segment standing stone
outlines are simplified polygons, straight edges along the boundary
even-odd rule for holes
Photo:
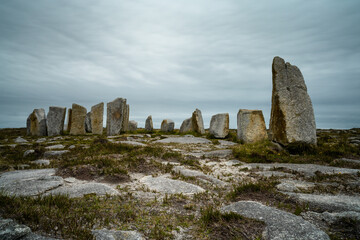
[[[298,142],[316,145],[316,126],[313,108],[311,100],[307,92],[307,88],[301,71],[297,67],[285,62],[281,57],[275,57],[272,66],[272,79],[273,83],[271,116],[270,121],[270,132],[273,141],[286,145],[290,143]]]
[[[85,120],[87,112],[86,108],[77,104],[72,104],[72,108],[71,125],[70,134],[73,135],[83,135],[86,133],[85,128]]]
[[[45,110],[41,108],[42,109],[34,109],[32,113],[29,116],[27,120],[27,132],[29,135],[36,136],[46,136],[47,134],[47,128],[46,119]]]
[[[260,110],[254,110],[240,109],[237,116],[237,138],[242,141],[246,143],[249,143],[261,141],[267,139],[267,135],[265,122],[262,111]]]
[[[147,117],[145,124],[145,130],[151,132],[153,131],[153,124],[152,117],[151,115]]]
[[[203,121],[201,110],[197,109],[193,112],[192,117],[192,127],[194,131],[201,134],[205,134],[205,131]]]
[[[91,117],[91,112],[89,112],[86,114],[85,123],[85,130],[87,133],[91,133],[92,131],[91,119],[92,115]]]
[[[185,119],[182,123],[182,124],[180,128],[180,133],[184,133],[188,132],[193,131],[193,129],[192,118],[187,118],[189,119]]]
[[[225,138],[229,133],[229,114],[227,113],[223,113],[221,114],[217,114],[213,116],[212,117],[211,119],[209,132],[210,134],[211,135],[216,138]]]
[[[125,132],[129,131],[129,117],[130,111],[129,104],[126,104],[126,107],[124,109],[124,117],[122,126],[122,130],[120,131]]]
[[[174,125],[175,125],[173,121],[174,120],[169,119],[166,119],[162,121],[161,126],[161,131],[166,132],[170,132],[174,130]]]
[[[47,115],[47,128],[48,136],[52,136],[61,135],[64,129],[64,125],[66,110],[66,108],[62,107],[57,107],[51,106],[50,108],[49,106],[49,111]]]
[[[138,122],[137,124],[137,122],[132,120],[133,121],[129,121],[128,127],[128,131],[136,131],[137,129]]]
[[[114,101],[107,103],[107,125],[106,123],[107,131],[107,135],[109,136],[116,135],[120,134],[121,131],[124,118],[124,113],[126,106],[126,99],[120,98],[116,98]]]
[[[103,118],[104,108],[104,104],[103,102],[96,105],[92,106],[91,111],[91,121],[92,133],[101,135],[103,132]]]
[[[67,118],[68,116],[67,127],[67,131],[70,132],[71,126],[72,111],[72,110],[70,107],[68,110],[68,114]]]

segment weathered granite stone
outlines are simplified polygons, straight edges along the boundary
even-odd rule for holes
[[[273,61],[272,68],[273,78],[272,103],[270,123],[270,132],[273,141],[286,145],[290,143],[298,142],[316,145],[316,126],[313,108],[311,100],[307,92],[307,88],[302,74],[297,67],[285,62],[281,57],[275,57]]]
[[[240,109],[237,116],[237,138],[240,140],[244,141],[245,143],[249,143],[261,141],[267,139],[267,133],[266,129],[265,122],[262,111],[260,110],[254,110]]]
[[[171,143],[188,144],[208,144],[212,143],[210,140],[203,138],[186,135],[187,136],[181,137],[170,137],[155,141],[155,143]]]
[[[71,126],[72,113],[72,109],[70,107],[68,110],[67,119],[68,117],[67,122],[67,131],[70,132]]]
[[[92,233],[95,238],[95,240],[145,240],[145,238],[143,236],[143,235],[136,231],[118,231],[112,230],[103,229],[99,230],[92,230]]]
[[[27,143],[29,142],[25,139],[19,136],[20,137],[18,137],[13,141],[16,143]]]
[[[104,107],[104,103],[102,102],[98,104],[91,107],[91,121],[92,133],[95,134],[101,135],[103,132],[103,119]]]
[[[126,108],[126,99],[120,98],[116,98],[114,101],[107,103],[107,122],[106,126],[107,130],[107,134],[108,136],[119,135],[121,131],[123,124],[124,116],[124,112]]]
[[[161,124],[161,131],[166,132],[170,132],[174,130],[174,127],[175,123],[170,119],[164,119]]]
[[[47,115],[47,130],[48,136],[52,136],[61,135],[64,129],[65,113],[66,115],[66,108],[62,107],[58,107],[53,106],[49,107],[49,111]]]
[[[210,135],[214,136],[216,138],[225,138],[229,133],[229,114],[227,113],[223,113],[221,114],[217,114],[213,116],[212,116],[210,124],[210,130],[209,128]]]
[[[151,115],[147,117],[145,124],[145,130],[149,132],[152,132],[153,130],[153,124],[152,117]]]
[[[129,104],[126,104],[125,108],[124,109],[124,117],[122,125],[122,130],[120,131],[125,132],[129,131],[129,121],[130,109]]]
[[[205,134],[205,131],[203,121],[201,110],[197,109],[193,112],[192,117],[192,127],[194,131],[199,133],[201,134]]]
[[[188,132],[193,131],[193,129],[192,118],[187,118],[189,119],[185,119],[182,123],[182,124],[180,128],[180,133],[184,133]]]
[[[69,186],[62,186],[47,192],[46,191],[46,195],[67,195],[71,198],[81,197],[87,194],[95,193],[97,195],[118,195],[118,193],[116,190],[105,184],[92,182],[88,182],[90,183],[76,184]]]
[[[29,135],[36,136],[46,136],[47,134],[47,128],[46,119],[45,110],[41,108],[42,109],[34,109],[32,113],[29,116],[27,120],[27,132]]]
[[[83,135],[86,133],[85,128],[85,120],[87,112],[86,108],[77,104],[72,104],[72,108],[71,125],[70,134],[73,135]]]
[[[136,121],[132,120],[130,122],[129,120],[128,127],[128,131],[136,131],[137,129],[137,127],[138,123]]]
[[[330,239],[328,235],[314,225],[300,217],[290,213],[271,207],[266,206],[260,203],[252,201],[240,201],[224,207],[221,210],[224,212],[234,212],[243,216],[263,221],[267,224],[266,229],[263,236],[264,239],[275,240],[301,239],[306,240],[328,240]]]
[[[85,121],[85,130],[87,133],[91,133],[92,132],[91,117],[92,119],[91,112],[89,112],[86,114]]]

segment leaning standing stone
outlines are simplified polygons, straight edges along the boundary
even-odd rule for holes
[[[92,106],[91,111],[91,123],[92,133],[101,135],[103,132],[103,118],[104,108],[104,104],[103,102],[96,105]]]
[[[272,78],[273,82],[271,115],[270,122],[270,131],[273,141],[286,145],[290,143],[298,142],[316,145],[316,126],[313,108],[311,100],[307,92],[307,88],[302,74],[297,67],[285,62],[281,57],[275,57],[272,66]]]
[[[64,125],[66,110],[66,108],[62,107],[57,107],[51,106],[50,108],[49,106],[49,111],[47,115],[47,128],[48,136],[52,136],[61,135],[64,129]]]
[[[73,135],[83,135],[86,133],[85,128],[85,120],[87,112],[86,108],[77,104],[72,104],[72,110],[71,125],[70,134]]]
[[[209,132],[210,134],[211,135],[216,138],[225,138],[229,133],[229,114],[227,113],[223,113],[221,114],[217,114],[213,116],[212,117],[211,119]]]
[[[32,113],[29,116],[27,120],[27,132],[29,135],[36,136],[46,136],[47,134],[47,128],[46,119],[45,110],[41,108],[42,109],[34,109]]]
[[[87,133],[91,133],[92,132],[91,119],[92,115],[91,117],[91,112],[89,112],[86,114],[85,123],[85,130]]]
[[[145,130],[151,132],[153,131],[153,124],[152,117],[151,115],[147,117],[145,124]]]
[[[126,99],[120,98],[118,98],[113,101],[108,103],[107,104],[107,122],[106,126],[107,130],[107,135],[109,136],[116,135],[120,134],[121,131],[124,118],[124,113],[126,106]]]
[[[205,134],[205,131],[203,121],[201,110],[197,109],[193,112],[192,117],[192,126],[194,131],[199,133],[201,134]]]
[[[67,121],[68,119],[67,124],[67,131],[70,132],[71,126],[72,111],[72,109],[70,108],[69,107],[68,112]]]
[[[173,121],[170,119],[166,119],[162,121],[161,126],[161,131],[166,132],[170,132],[174,130],[174,125],[175,125]]]
[[[246,143],[249,143],[261,141],[267,139],[267,135],[265,122],[262,111],[260,110],[252,110],[240,109],[237,116],[237,138],[242,141]]]
[[[192,118],[188,118],[190,119],[185,119],[182,123],[181,127],[180,128],[180,133],[184,133],[188,132],[193,131],[193,129]]]
[[[137,129],[138,122],[137,124],[137,122],[132,120],[133,121],[129,121],[128,127],[128,131],[136,131]]]

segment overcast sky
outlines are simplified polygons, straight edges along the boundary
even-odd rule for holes
[[[177,1],[161,0],[35,0],[1,0],[0,5],[0,128],[11,127],[25,127],[27,117],[34,108],[44,108],[47,112],[49,106],[71,107],[72,102],[82,105],[88,109],[100,102],[108,102],[118,97],[126,98],[130,106],[130,119],[139,121],[139,127],[143,127],[147,115],[153,115],[154,127],[159,128],[162,118],[174,119],[176,129],[198,107],[203,113],[205,127],[209,127],[211,115],[226,112],[230,113],[230,128],[236,128],[236,116],[239,109],[262,109],[268,127],[270,117],[272,84],[271,67],[273,57],[278,56],[299,67],[303,74],[313,103],[317,128],[345,128],[360,127],[360,0],[316,0],[312,1],[294,0],[251,1],[231,0],[181,0]]]

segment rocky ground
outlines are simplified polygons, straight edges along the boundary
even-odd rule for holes
[[[205,136],[180,135],[176,132],[166,136],[159,132],[149,134],[140,132],[111,137],[86,135],[74,137],[67,135],[56,137],[26,137],[23,129],[2,129],[0,133],[0,239],[219,239],[360,239],[360,129],[342,130],[318,130],[318,148],[296,145],[285,148],[268,141],[255,144],[240,144],[234,137],[234,131],[226,140],[215,140]]]

